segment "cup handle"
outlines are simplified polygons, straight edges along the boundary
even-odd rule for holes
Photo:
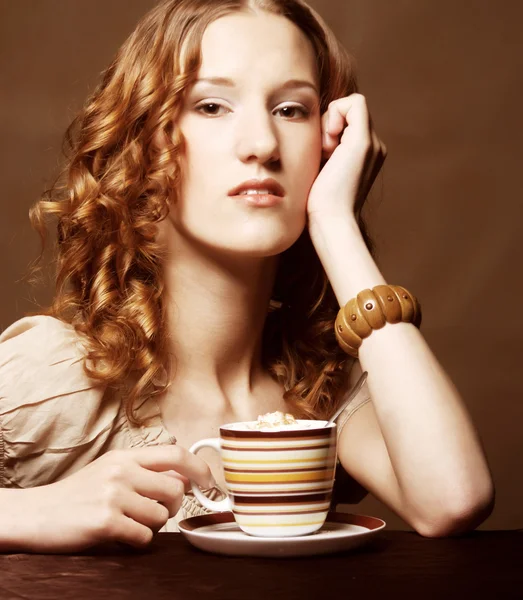
[[[232,511],[232,506],[229,498],[227,495],[222,501],[215,501],[208,498],[203,494],[197,484],[191,480],[191,488],[195,496],[202,505],[209,510],[217,512]],[[189,448],[189,452],[196,454],[201,448],[208,447],[220,452],[221,450],[221,442],[220,438],[210,438],[206,439],[200,440]]]

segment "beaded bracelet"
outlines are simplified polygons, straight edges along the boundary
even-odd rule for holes
[[[382,328],[387,322],[392,324],[400,322],[412,323],[419,328],[421,321],[421,309],[418,301],[410,292],[401,286],[393,285],[378,285],[371,290],[366,288],[339,310],[335,323],[335,334],[341,348],[348,354],[356,358],[363,339],[369,336],[373,330]]]

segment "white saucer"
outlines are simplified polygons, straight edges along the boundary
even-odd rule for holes
[[[193,545],[202,550],[214,553],[235,556],[289,557],[315,555],[351,550],[368,542],[387,525],[384,521],[376,517],[330,512],[324,525],[319,531],[308,535],[292,537],[257,537],[246,534],[236,525],[232,512],[224,512],[187,518],[178,523],[181,534]]]

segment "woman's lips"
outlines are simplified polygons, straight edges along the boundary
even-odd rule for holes
[[[279,182],[272,178],[267,178],[263,179],[249,179],[229,190],[229,196],[235,196],[250,191],[266,192],[267,193],[282,197],[285,195],[285,191],[283,187]]]
[[[240,194],[232,196],[231,197],[237,200],[244,202],[246,205],[256,207],[267,207],[265,208],[277,206],[283,202],[283,198],[272,194],[262,193],[256,194]]]

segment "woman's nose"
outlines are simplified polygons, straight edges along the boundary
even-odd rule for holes
[[[237,123],[236,140],[236,151],[239,158],[244,162],[256,161],[262,163],[272,162],[279,159],[279,145],[277,133],[271,116],[265,111],[258,110],[255,115],[252,112],[239,122]]]

